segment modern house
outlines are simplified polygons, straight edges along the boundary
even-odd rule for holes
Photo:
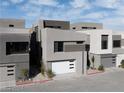
[[[124,32],[122,31],[113,31],[113,42],[112,47],[113,45],[112,51],[115,55],[116,53],[116,66],[118,67],[121,63],[122,60],[124,60]]]
[[[97,68],[102,64],[105,68],[112,67],[116,67],[116,53],[115,55],[112,51],[112,31],[110,30],[103,29],[100,29],[96,30],[92,30],[82,31],[78,31],[76,32],[83,33],[90,35],[90,48],[89,55],[89,59],[92,65],[92,57],[96,58],[95,59],[94,65],[96,69]]]
[[[22,75],[22,70],[25,69],[29,70],[29,44],[30,40],[29,35],[29,29],[25,29],[24,26],[25,21],[23,20],[6,19],[0,19],[0,88],[5,87],[15,86],[15,83],[17,79],[23,78]]]
[[[33,25],[31,29],[26,29],[25,26],[25,21],[20,19],[0,19],[0,75],[1,73],[0,80],[0,88],[2,87],[6,87],[15,86],[15,81],[21,78],[23,78],[22,75],[22,70],[27,69],[30,73],[31,78],[39,73],[40,73],[41,66],[44,65],[47,71],[49,69],[53,71],[56,75],[73,73],[75,75],[86,75],[87,73],[87,68],[94,66],[96,68],[98,68],[101,64],[106,68],[114,67],[118,67],[123,59],[124,59],[124,32],[108,30],[109,29],[103,29],[103,25],[100,23],[76,23],[70,24],[70,22],[68,21],[45,20],[39,20],[34,24]],[[92,59],[94,57],[94,63],[93,65]]]

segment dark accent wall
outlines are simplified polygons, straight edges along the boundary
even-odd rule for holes
[[[41,43],[36,41],[36,32],[34,32],[31,34],[30,45],[30,76],[34,76],[38,74],[40,71],[41,64],[42,52],[42,48],[40,47]]]
[[[70,22],[68,21],[62,21],[48,20],[43,20],[44,29],[45,28],[52,28],[65,30],[69,30],[70,28]]]

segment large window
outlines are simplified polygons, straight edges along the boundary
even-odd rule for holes
[[[113,40],[113,48],[120,48],[121,46],[121,40]]]
[[[101,48],[104,49],[108,49],[108,35],[102,35],[101,38]]]
[[[6,55],[15,54],[17,54],[28,53],[28,42],[6,42]]]
[[[55,41],[54,44],[54,52],[63,52],[63,42],[59,41]]]

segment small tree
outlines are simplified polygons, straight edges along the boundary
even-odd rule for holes
[[[21,72],[24,79],[24,80],[28,79],[29,74],[29,70],[27,69],[22,69],[22,71]]]
[[[94,68],[95,57],[93,56],[91,60],[92,60],[93,66],[93,70]]]

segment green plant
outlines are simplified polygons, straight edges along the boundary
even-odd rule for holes
[[[93,56],[91,60],[92,60],[93,66],[93,70],[94,68],[95,57]]]
[[[22,69],[22,71],[21,72],[24,79],[24,80],[27,79],[28,79],[29,74],[29,70],[27,69]]]
[[[124,68],[124,60],[122,60],[121,63],[121,67]]]
[[[41,74],[44,75],[45,75],[45,67],[43,63],[41,65]]]
[[[50,69],[45,72],[47,72],[47,76],[50,78],[53,78],[55,75],[54,71],[53,73],[51,69]]]
[[[99,71],[104,71],[105,70],[103,65],[100,65],[98,68]]]

